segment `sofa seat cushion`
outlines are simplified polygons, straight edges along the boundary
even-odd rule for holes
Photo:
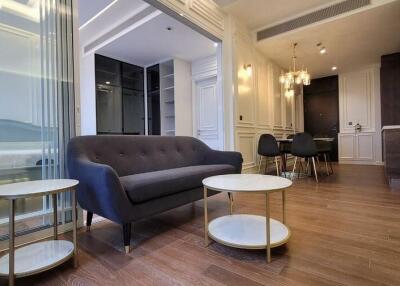
[[[217,175],[235,173],[234,167],[230,165],[197,165],[195,166],[184,167],[137,174],[120,177],[120,181],[132,203],[140,203],[149,200],[195,188],[202,187],[202,180],[207,177]]]

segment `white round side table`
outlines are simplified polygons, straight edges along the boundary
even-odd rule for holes
[[[285,244],[288,240],[290,236],[290,229],[285,225],[286,217],[285,209],[286,197],[285,191],[292,185],[292,181],[283,177],[255,174],[231,174],[210,177],[203,180],[204,190],[204,210],[205,232],[205,243],[208,247],[210,238],[219,243],[232,247],[247,249],[266,249],[266,259],[268,263],[271,261],[271,248]],[[241,192],[255,194],[265,194],[266,215],[262,216],[246,214],[232,214],[232,201],[230,198],[231,210],[230,215],[219,217],[209,222],[208,220],[207,201],[207,190],[211,190],[221,192],[236,193]],[[274,219],[270,218],[269,195],[273,192],[282,192],[282,204],[283,218],[282,222]]]
[[[4,199],[9,201],[9,249],[8,253],[0,258],[0,276],[9,276],[9,286],[14,285],[15,278],[23,277],[39,273],[58,266],[72,257],[74,257],[74,266],[77,267],[77,215],[76,186],[80,183],[76,180],[66,179],[57,179],[53,180],[42,180],[0,185],[0,199]],[[47,195],[52,195],[53,207],[53,218],[54,222],[53,227],[54,234],[53,240],[49,240],[33,243],[22,247],[16,248],[15,243],[15,203],[17,199],[20,199]],[[58,193],[71,191],[72,197],[73,242],[58,239],[57,197]]]

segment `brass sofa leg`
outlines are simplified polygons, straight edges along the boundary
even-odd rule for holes
[[[131,250],[130,244],[131,236],[131,232],[132,226],[131,228],[131,223],[126,223],[128,224],[123,224],[123,236],[125,252],[127,255]]]

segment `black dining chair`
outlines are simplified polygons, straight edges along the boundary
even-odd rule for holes
[[[325,167],[327,175],[329,175],[333,174],[333,170],[332,163],[330,158],[330,154],[332,150],[332,142],[321,140],[317,140],[315,141],[318,153],[319,156],[323,156],[324,158],[325,163]],[[316,138],[324,138],[324,136],[313,136]],[[329,163],[329,169],[328,166],[328,161]]]
[[[278,162],[277,157],[281,155],[279,149],[278,144],[274,136],[270,134],[262,134],[259,139],[258,145],[259,165],[259,171],[260,173],[261,165],[263,157],[267,157],[266,161],[265,170],[264,174],[265,173],[267,172],[268,164],[268,157],[272,157],[275,158],[276,172],[278,177],[280,175],[279,172]]]
[[[317,147],[313,138],[310,134],[306,133],[298,133],[294,136],[293,141],[291,147],[291,153],[294,157],[295,155],[295,160],[292,173],[292,176],[294,176],[298,157],[312,160],[315,178],[318,183],[318,178],[316,166],[315,161],[315,159],[318,155]]]
[[[292,142],[281,142],[280,141],[279,148],[281,154],[281,158],[283,162],[283,166],[285,172],[286,170],[285,166],[286,168],[287,157],[291,152],[291,146]],[[294,134],[290,134],[285,138],[289,139],[293,139],[294,138]]]

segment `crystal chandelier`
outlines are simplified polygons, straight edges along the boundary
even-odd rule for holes
[[[307,70],[302,69],[300,70],[296,70],[296,49],[297,43],[294,43],[293,46],[292,67],[287,73],[282,73],[279,78],[280,83],[282,84],[285,90],[285,95],[288,96],[293,96],[294,94],[294,88],[295,84],[299,85],[301,84],[306,85],[310,85],[310,75],[307,71]]]

